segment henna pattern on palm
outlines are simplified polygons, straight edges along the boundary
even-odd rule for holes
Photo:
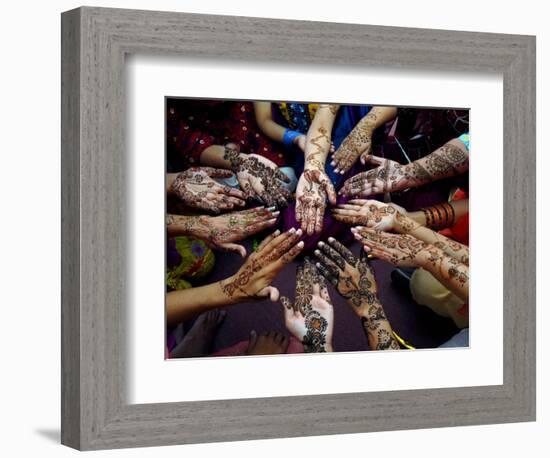
[[[182,203],[188,207],[210,211],[214,213],[218,213],[222,210],[232,209],[236,206],[241,207],[245,205],[245,196],[243,192],[228,186],[224,186],[215,181],[213,178],[228,178],[232,176],[232,172],[228,170],[218,169],[207,167],[196,167],[187,170],[178,174],[172,183],[171,188],[175,195],[180,199]]]
[[[300,223],[302,228],[309,236],[315,232],[319,233],[322,229],[327,197],[331,203],[336,203],[336,197],[333,185],[327,175],[322,171],[315,169],[308,169],[303,172],[298,183],[296,197],[296,220]]]
[[[306,257],[303,264],[297,267],[296,282],[296,299],[293,304],[286,296],[281,298],[285,313],[285,323],[290,332],[303,342],[305,352],[327,352],[331,347],[334,311],[323,276],[319,273],[312,261]]]

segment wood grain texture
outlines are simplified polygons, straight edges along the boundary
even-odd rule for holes
[[[279,20],[85,7],[62,14],[62,161],[63,173],[62,378],[62,442],[79,450],[331,434],[534,420],[535,412],[535,38],[525,36]],[[127,306],[126,231],[126,178],[124,57],[129,53],[172,55],[194,58],[259,61],[268,64],[295,62],[321,66],[329,64],[359,68],[369,66],[456,71],[494,72],[503,74],[504,80],[504,352],[504,384],[500,386],[384,392],[141,405],[129,405],[126,400],[125,321]]]

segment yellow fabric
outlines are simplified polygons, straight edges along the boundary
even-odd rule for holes
[[[422,268],[418,268],[414,272],[411,278],[410,285],[410,289],[414,300],[419,304],[427,306],[437,314],[441,316],[453,319],[458,328],[462,329],[469,326],[469,316],[460,314],[459,311],[464,305],[464,301],[451,292],[430,273]]]

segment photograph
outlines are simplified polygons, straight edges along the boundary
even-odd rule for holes
[[[167,96],[165,100],[166,208],[166,358],[241,356],[469,347],[469,110],[465,108],[424,107],[201,99]]]

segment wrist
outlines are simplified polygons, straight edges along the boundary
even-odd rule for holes
[[[245,300],[246,295],[242,290],[237,284],[237,272],[236,274],[218,282],[219,288],[220,286],[221,295],[224,299],[224,304],[231,305],[239,303]]]
[[[325,169],[325,164],[326,166],[325,160],[321,160],[316,158],[309,160],[307,158],[304,164],[304,171],[307,170],[316,170],[320,171],[324,173]]]

